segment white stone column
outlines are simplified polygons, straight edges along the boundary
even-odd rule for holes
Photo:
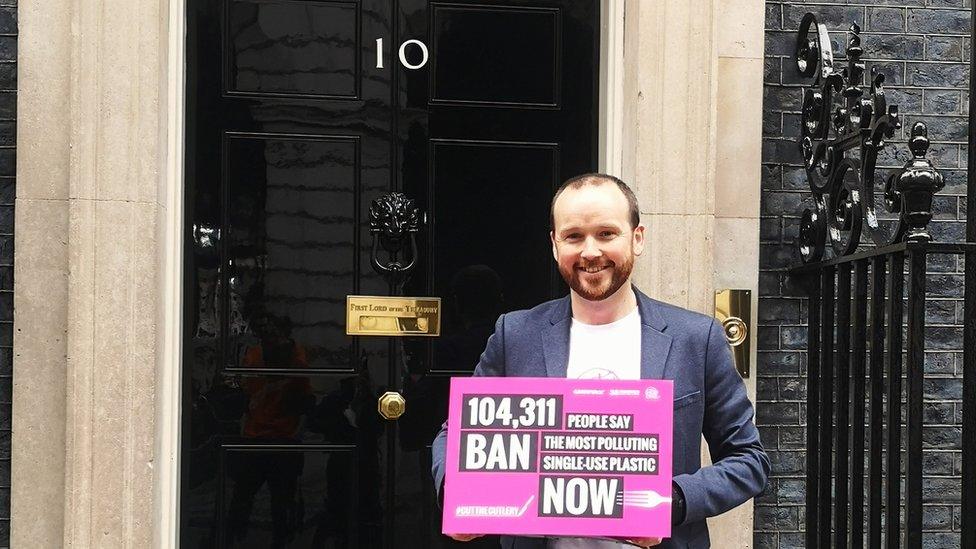
[[[717,96],[716,144],[714,270],[713,278],[716,289],[732,288],[752,290],[750,341],[751,376],[744,380],[751,399],[755,402],[756,386],[757,339],[760,218],[761,164],[765,3],[757,0],[724,0],[720,3],[722,16],[716,28],[718,61],[717,72],[718,85]],[[753,544],[754,505],[751,501],[709,522],[714,538],[731,547],[750,548]],[[773,445],[777,441],[763,441]]]
[[[625,4],[624,101],[623,178],[635,185],[647,231],[647,245],[637,277],[638,285],[659,299],[696,310],[707,311],[712,304],[713,240],[715,216],[715,180],[717,60],[713,0],[665,0],[650,2],[631,0]]]
[[[19,9],[22,46],[19,57],[18,183],[16,240],[15,339],[11,542],[14,547],[150,547],[154,540],[154,506],[159,494],[155,462],[157,455],[157,378],[179,364],[160,349],[169,342],[162,298],[172,280],[164,275],[174,262],[168,253],[173,235],[164,212],[175,180],[167,164],[172,105],[161,103],[173,75],[167,60],[170,7],[168,0],[22,0]]]
[[[64,0],[21,2],[18,7],[19,30],[18,67],[18,134],[17,183],[15,209],[15,282],[14,377],[12,423],[11,545],[15,547],[59,547],[63,544],[65,460],[66,381],[68,274],[68,205],[69,137],[66,131],[52,131],[70,118],[70,1]],[[64,31],[56,34],[47,32],[53,28]]]
[[[714,291],[727,288],[753,290],[751,338],[753,366],[755,362],[758,286],[764,3],[760,0],[626,0],[624,38],[622,177],[634,183],[642,209],[642,220],[648,226],[646,251],[639,261],[635,277],[636,284],[654,298],[714,315]],[[713,540],[721,540],[721,546],[743,548],[752,547],[753,506],[751,502],[709,521]],[[751,398],[755,398],[755,375],[745,380]]]

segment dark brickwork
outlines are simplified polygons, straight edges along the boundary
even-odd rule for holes
[[[15,171],[17,63],[17,11],[16,0],[0,0],[0,547],[9,545],[10,501],[10,464],[12,372],[13,306],[13,267]]]
[[[892,140],[882,160],[887,168],[899,165],[909,156],[904,132],[918,119],[927,123],[933,144],[928,154],[946,178],[946,189],[935,199],[932,232],[938,241],[964,240],[970,29],[970,0],[876,0],[872,3],[839,0],[832,2],[766,2],[766,12],[759,320],[758,324],[757,421],[773,467],[770,486],[757,500],[755,519],[755,545],[758,549],[803,547],[806,402],[806,302],[784,271],[799,261],[795,245],[799,214],[811,198],[796,144],[803,84],[797,74],[791,57],[799,21],[807,11],[814,11],[830,31],[836,57],[843,57],[851,21],[861,24],[866,64],[886,73],[889,103],[899,104],[904,130]],[[960,470],[961,374],[962,264],[953,257],[930,259],[927,347],[938,350],[926,354],[925,421],[924,543],[926,547],[960,547]]]

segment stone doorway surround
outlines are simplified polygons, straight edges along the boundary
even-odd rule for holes
[[[625,1],[622,90],[620,173],[625,181],[634,182],[647,232],[645,253],[636,263],[635,282],[655,298],[710,315],[714,314],[714,291],[727,288],[752,290],[752,319],[758,318],[759,233],[764,47],[764,2],[757,0],[629,0]],[[753,546],[753,506],[752,501],[709,521],[711,536],[722,547],[745,549]],[[756,322],[750,327],[752,376],[745,380],[750,397],[755,402]],[[703,445],[703,461],[707,463],[707,447]]]
[[[18,147],[15,247],[15,306],[11,545],[15,547],[176,547],[177,535],[181,307],[184,0],[20,0]],[[601,169],[635,183],[649,230],[649,248],[639,262],[637,280],[642,289],[666,301],[711,314],[715,288],[747,288],[757,297],[764,4],[758,0],[603,0],[605,11]],[[712,521],[713,536],[732,548],[752,546],[752,503]],[[746,384],[755,395],[753,377]]]
[[[175,547],[179,401],[181,209],[182,170],[183,2],[179,0],[31,0],[18,4],[22,44],[18,55],[20,84],[18,142],[26,147],[18,159],[19,186],[16,207],[15,319],[11,545],[15,547]]]

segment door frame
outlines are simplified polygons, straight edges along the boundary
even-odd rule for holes
[[[161,306],[157,316],[161,326],[157,360],[156,391],[155,489],[153,499],[154,517],[154,547],[177,548],[179,537],[180,468],[182,412],[183,322],[183,296],[184,174],[185,130],[186,0],[168,0],[168,13],[163,23],[166,38],[165,59],[160,68],[165,84],[160,108],[165,109],[165,142],[164,161],[160,175],[161,203],[165,205],[161,212],[158,238],[161,242]],[[601,22],[599,92],[599,170],[619,176],[622,170],[623,138],[623,70],[624,0],[601,0]]]
[[[161,241],[161,306],[157,316],[161,324],[157,361],[156,389],[155,470],[153,506],[155,520],[153,538],[154,546],[160,548],[177,548],[179,537],[180,468],[182,411],[183,324],[183,289],[184,191],[186,23],[186,0],[168,0],[168,12],[164,18],[165,56],[160,68],[165,83],[161,108],[165,109],[165,150],[161,173],[161,201],[165,206],[160,212],[160,232],[157,236]]]
[[[599,109],[599,122],[598,133],[600,141],[598,145],[599,157],[598,165],[601,172],[621,177],[623,168],[623,155],[624,69],[624,26],[625,0],[601,0],[600,9],[600,30]]]

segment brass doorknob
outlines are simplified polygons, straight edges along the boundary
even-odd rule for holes
[[[405,412],[405,400],[398,392],[389,391],[380,396],[378,400],[378,413],[385,419],[390,420],[394,420],[400,417]]]

